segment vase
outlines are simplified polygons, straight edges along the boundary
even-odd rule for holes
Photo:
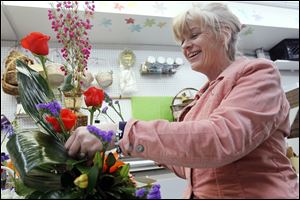
[[[75,113],[77,116],[76,125],[75,123],[74,130],[78,127],[83,126],[87,126],[88,124],[88,116],[85,114],[79,111],[76,111]]]
[[[62,93],[64,94],[64,107],[70,109],[74,111],[79,111],[81,107],[82,101],[82,94],[80,93],[74,94],[66,92]]]
[[[74,95],[71,93],[65,92],[63,93],[64,99],[64,107],[70,109],[74,111],[74,112],[77,116],[76,125],[75,123],[74,129],[81,126],[87,126],[88,124],[88,116],[80,112],[80,108],[81,108],[83,102],[82,97],[82,93],[78,93]]]

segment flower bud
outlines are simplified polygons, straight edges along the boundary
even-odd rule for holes
[[[80,188],[87,188],[88,184],[88,176],[87,174],[83,174],[81,175],[74,180],[74,184]]]

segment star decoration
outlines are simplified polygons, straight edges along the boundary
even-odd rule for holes
[[[127,4],[127,7],[132,8],[133,8],[137,6],[136,4],[137,3],[133,1],[129,1]]]
[[[128,24],[134,24],[134,19],[132,18],[127,18],[129,19],[125,19],[127,25]]]
[[[115,4],[114,8],[120,11],[125,8],[124,7],[124,6],[118,3],[115,3]]]
[[[154,4],[153,6],[156,11],[156,12],[160,12],[162,15],[164,13],[164,9],[165,10],[168,8],[164,7],[164,3],[161,3],[155,2],[155,6]]]
[[[156,23],[155,20],[156,19],[150,19],[148,17],[144,23],[144,27],[151,27]]]
[[[104,28],[109,28],[112,24],[112,20],[110,19],[104,18],[101,20],[101,24],[99,25],[106,27]]]
[[[139,32],[140,32],[142,28],[140,24],[135,25],[133,24],[128,28],[132,31],[130,32],[136,32],[134,31]]]
[[[247,29],[241,34],[245,36],[250,35],[254,32],[254,28],[250,27],[247,28],[249,29]]]
[[[255,21],[260,21],[263,17],[262,16],[258,14],[253,14],[255,15],[251,15],[254,17]]]
[[[161,28],[167,24],[166,22],[159,22],[157,26],[159,26]]]

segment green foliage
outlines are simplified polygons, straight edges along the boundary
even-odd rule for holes
[[[129,164],[127,164],[123,166],[122,167],[120,171],[121,178],[122,176],[124,178],[128,176],[129,171],[130,167]]]
[[[95,165],[89,170],[88,177],[88,188],[87,188],[89,193],[91,193],[93,190],[97,182],[99,171],[97,165]]]
[[[7,144],[7,149],[13,162],[23,181],[25,185],[34,189],[42,191],[57,190],[62,188],[60,181],[61,177],[61,174],[65,172],[67,156],[67,154],[63,145],[48,135],[39,131],[24,130],[17,133],[11,137]]]
[[[73,75],[74,74],[71,74],[67,75],[67,76],[64,83],[62,88],[61,90],[65,92],[69,91],[73,89],[74,89],[74,87],[72,83]]]
[[[37,104],[42,103],[48,102],[54,99],[54,95],[52,91],[49,87],[46,81],[40,74],[35,71],[31,69],[22,61],[17,59],[16,61],[17,71],[18,71],[17,76],[20,98],[22,105],[26,113],[31,116],[31,118],[43,128],[46,132],[48,134],[59,141],[59,138],[53,130],[50,124],[46,123],[36,107]]]

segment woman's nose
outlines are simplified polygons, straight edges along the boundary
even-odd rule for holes
[[[191,44],[190,40],[184,40],[181,45],[182,48],[185,49],[189,48],[191,45]]]

